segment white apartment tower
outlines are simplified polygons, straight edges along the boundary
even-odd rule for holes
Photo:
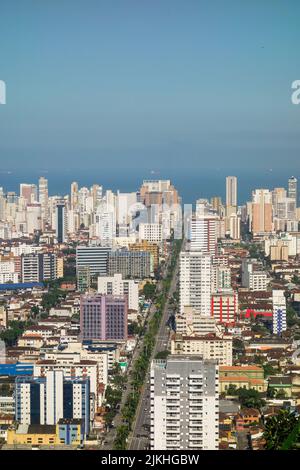
[[[119,296],[127,295],[128,299],[128,309],[139,311],[139,282],[134,280],[124,279],[122,278],[122,274],[116,273],[113,277],[103,276],[98,277],[98,293]]]
[[[298,180],[293,175],[288,181],[288,197],[294,199],[297,206],[298,193],[297,188]]]
[[[210,255],[206,255],[199,251],[182,251],[180,255],[180,313],[184,313],[185,307],[190,306],[194,308],[198,313],[204,316],[210,316],[210,309],[212,286],[212,280],[213,276],[212,271],[212,259]]]
[[[190,243],[191,250],[200,250],[204,253],[216,256],[217,252],[218,230],[220,221],[219,217],[211,215],[206,215],[204,216],[198,216],[192,219],[191,224],[191,245]]]
[[[48,221],[49,216],[48,209],[48,181],[45,177],[40,177],[39,180],[39,202],[41,206],[41,217],[43,230],[45,227],[45,225]]]
[[[219,438],[218,424],[219,420],[218,367],[214,361],[203,361],[201,356],[177,355],[179,356],[169,356],[167,360],[153,360],[151,367],[151,450],[218,450]]]
[[[237,207],[237,177],[235,176],[227,176],[226,179],[226,206],[229,207]]]

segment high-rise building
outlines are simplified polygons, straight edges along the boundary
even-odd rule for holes
[[[269,252],[270,260],[273,261],[288,261],[289,257],[289,249],[288,242],[284,240],[280,240],[272,241],[270,244]]]
[[[235,240],[239,240],[241,235],[241,218],[238,214],[234,213],[232,213],[229,217],[229,235],[231,239]]]
[[[269,190],[265,189],[256,189],[252,194],[252,233],[257,234],[270,233],[273,229],[272,204],[272,194]]]
[[[77,182],[73,182],[71,185],[71,210],[76,211],[78,208],[78,184]]]
[[[191,307],[185,307],[183,314],[177,314],[175,322],[175,328],[176,333],[180,333],[184,335],[191,336],[204,336],[212,334],[216,334],[219,328],[216,323],[213,317],[202,316],[196,311]]]
[[[46,280],[55,280],[57,277],[57,258],[56,254],[52,253],[31,253],[33,254],[21,255],[21,264],[22,282],[42,282]]]
[[[195,355],[200,356],[205,360],[214,360],[219,365],[223,365],[232,366],[232,337],[228,336],[218,336],[214,334],[209,334],[205,336],[195,335],[191,336],[180,333],[177,333],[172,335],[171,344],[171,355],[183,355],[187,354],[192,356]]]
[[[101,294],[105,294],[117,296],[127,296],[128,300],[128,309],[138,311],[139,309],[139,282],[134,280],[123,279],[121,274],[116,273],[113,277],[104,276],[98,277],[98,292]]]
[[[287,197],[283,198],[277,198],[276,205],[276,209],[274,206],[274,216],[280,219],[293,220],[297,219],[296,218],[296,201],[294,198]]]
[[[21,183],[20,186],[20,197],[24,198],[27,204],[30,204],[38,201],[37,194],[37,187],[35,184],[31,184]]]
[[[68,378],[64,377],[63,371],[47,371],[44,377],[16,377],[15,402],[15,409],[16,421],[22,424],[39,424],[56,425],[60,419],[64,418],[73,419],[81,419],[84,431],[84,434],[88,434],[90,425],[90,391],[89,379]]]
[[[142,185],[140,189],[140,198],[142,203],[147,207],[157,204],[159,205],[164,204],[171,205],[179,203],[179,198],[178,193],[174,186],[172,185],[170,180],[144,180]]]
[[[165,360],[153,360],[151,367],[151,450],[218,450],[219,441],[219,391],[218,367],[214,361],[205,361],[199,356],[170,356]]]
[[[67,235],[67,211],[66,204],[64,200],[62,200],[57,202],[56,207],[56,234],[57,242],[59,243],[63,243],[66,241]]]
[[[140,190],[140,201],[148,210],[148,214],[150,214],[150,220],[143,220],[143,222],[158,223],[162,224],[163,239],[168,239],[173,229],[175,238],[181,238],[181,216],[182,218],[181,209],[181,200],[175,187],[172,185],[170,180],[144,180]]]
[[[27,233],[30,234],[34,234],[35,231],[38,231],[42,229],[41,212],[41,204],[35,203],[29,203],[31,204],[27,204],[26,211],[27,229]]]
[[[77,288],[80,292],[89,291],[91,286],[90,266],[81,266],[76,269],[77,279]]]
[[[146,241],[150,242],[159,243],[162,241],[162,224],[158,223],[140,223],[139,226],[139,240],[142,241]]]
[[[211,198],[211,205],[214,211],[219,215],[221,215],[222,207],[223,209],[222,201],[221,197],[217,196],[215,196]]]
[[[267,272],[263,270],[263,266],[254,259],[243,259],[242,264],[242,286],[254,291],[265,291],[270,281],[269,277]]]
[[[150,278],[153,273],[153,258],[152,254],[148,251],[135,251],[125,250],[116,250],[109,252],[108,259],[108,275],[112,276],[117,273],[122,274],[123,278],[132,278],[139,279]]]
[[[41,206],[41,212],[42,228],[44,229],[49,217],[48,210],[48,181],[45,177],[40,177],[39,180],[39,202]]]
[[[233,324],[237,322],[238,318],[238,298],[237,293],[230,289],[225,289],[213,293],[211,300],[211,315],[215,320],[216,322],[226,324]]]
[[[273,206],[274,216],[277,216],[277,204],[278,200],[281,200],[286,198],[287,196],[287,192],[285,188],[277,187],[272,191],[272,202]]]
[[[107,191],[106,196],[106,200],[100,202],[97,208],[97,211],[95,215],[96,230],[96,234],[99,238],[101,242],[101,245],[111,246],[113,238],[116,236],[116,219],[115,198],[111,196]]]
[[[93,277],[94,275],[101,276],[106,276],[108,273],[108,255],[111,249],[110,247],[102,246],[77,246],[76,251],[76,270],[78,275],[79,269],[89,267],[89,276]]]
[[[287,327],[286,318],[286,298],[283,290],[273,290],[272,297],[273,295],[273,334],[280,334],[285,331],[286,331]]]
[[[131,251],[136,251],[138,252],[143,251],[148,252],[152,255],[153,259],[153,266],[154,270],[156,270],[158,266],[159,262],[159,248],[157,243],[152,243],[145,240],[142,241],[129,244],[128,249]]]
[[[191,250],[201,250],[204,254],[216,255],[217,253],[218,231],[219,217],[215,216],[199,216],[191,220],[191,241],[190,246]]]
[[[84,340],[116,340],[123,341],[127,339],[128,300],[126,296],[119,296],[95,294],[95,295],[86,294],[81,296],[80,315],[80,328],[83,341]]]
[[[298,180],[293,175],[288,181],[288,197],[294,199],[296,202],[296,207],[298,204],[298,187],[297,189]]]
[[[229,207],[237,207],[237,177],[235,176],[227,176],[226,179],[226,206]]]
[[[191,306],[203,316],[210,316],[210,309],[212,286],[213,273],[212,272],[212,259],[210,255],[205,255],[199,251],[182,251],[180,255],[180,313],[184,312],[185,307]]]

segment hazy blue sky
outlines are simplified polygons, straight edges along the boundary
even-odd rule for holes
[[[0,0],[0,78],[7,83],[7,104],[0,107],[0,168],[32,167],[61,168],[141,167],[146,168],[191,168],[195,169],[230,166],[238,168],[286,168],[297,174],[300,158],[300,106],[291,105],[291,82],[300,78],[300,0],[25,0]]]

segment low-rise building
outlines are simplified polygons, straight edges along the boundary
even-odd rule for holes
[[[219,371],[219,389],[220,393],[227,393],[230,386],[234,386],[237,388],[243,388],[248,389],[252,388],[260,392],[265,392],[267,389],[267,383],[264,377],[264,371],[262,367],[256,366],[220,366]]]
[[[8,429],[7,436],[7,445],[10,446],[24,445],[33,446],[76,446],[81,445],[83,441],[83,437],[81,429],[81,420],[77,419],[62,419],[55,425],[25,424],[20,424],[15,428]]]
[[[213,334],[211,334],[204,336],[187,336],[180,334],[175,334],[171,341],[171,353],[174,355],[186,355],[184,354],[202,356],[206,360],[215,360],[220,365],[225,365],[232,366],[232,337],[226,337],[220,338]]]

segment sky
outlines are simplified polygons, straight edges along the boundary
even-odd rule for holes
[[[0,169],[41,168],[62,171],[66,169],[112,169],[120,171],[142,168],[158,170],[171,168],[175,171],[189,170],[196,173],[217,168],[232,168],[240,171],[273,169],[278,171],[282,168],[297,175],[300,159],[300,107],[291,103],[291,83],[300,78],[300,2],[295,0],[48,0],[0,0],[0,80],[4,80],[7,88],[6,105],[0,105]]]

